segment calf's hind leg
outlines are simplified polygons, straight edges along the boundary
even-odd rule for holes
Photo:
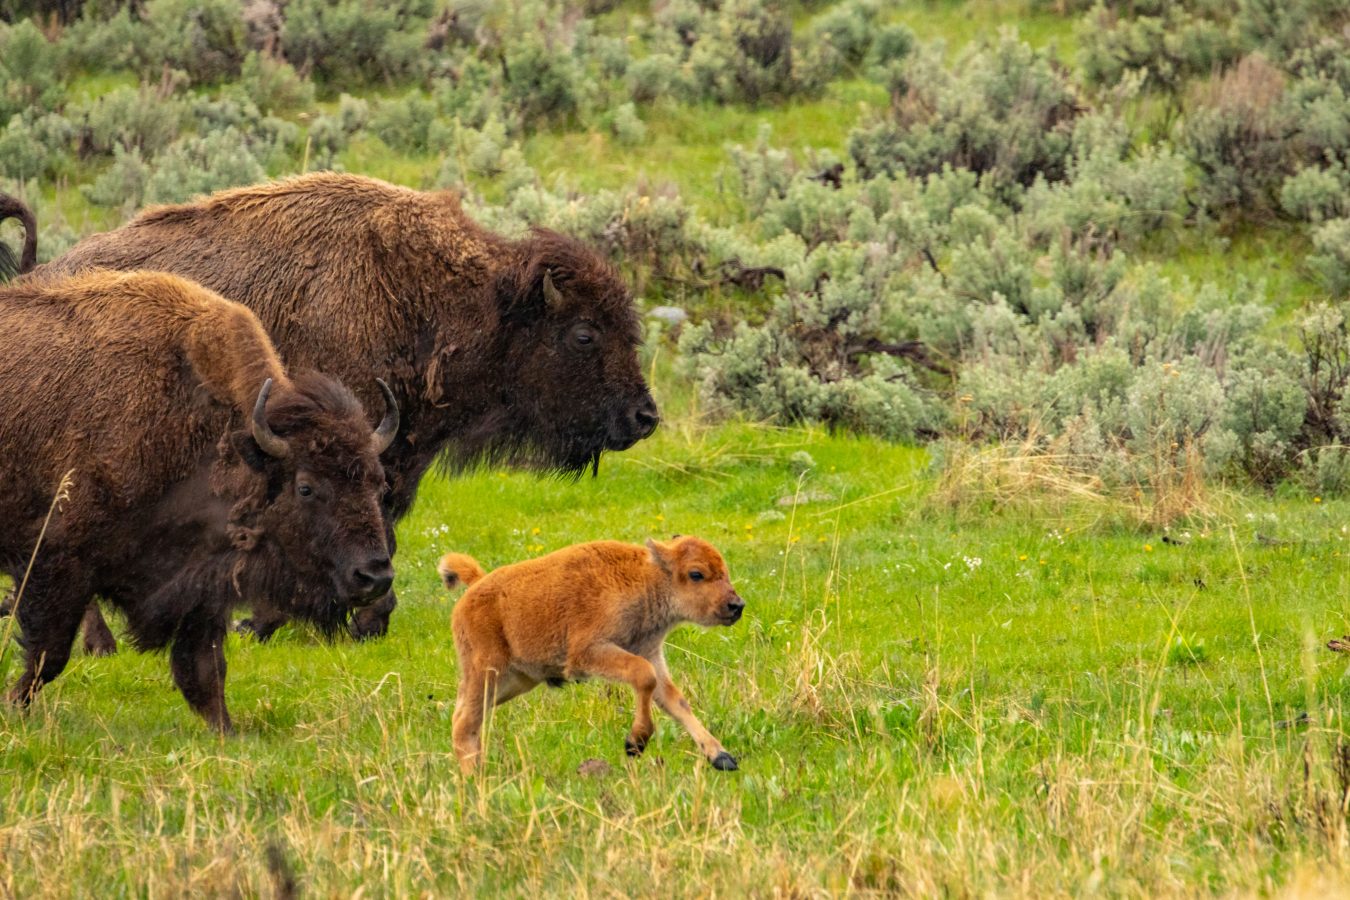
[[[534,688],[539,683],[517,672],[507,670],[505,661],[495,660],[496,666],[490,667],[474,664],[461,653],[461,664],[464,668],[461,676],[452,723],[452,739],[462,770],[466,773],[472,772],[480,761],[482,751],[481,734],[486,708],[501,704]]]

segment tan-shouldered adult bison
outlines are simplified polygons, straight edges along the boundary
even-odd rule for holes
[[[383,421],[373,432],[359,401],[335,379],[317,373],[288,376],[258,320],[248,309],[178,277],[162,273],[97,271],[63,279],[23,282],[0,290],[0,539],[0,570],[23,584],[16,606],[26,665],[10,696],[22,705],[64,668],[83,613],[97,594],[124,609],[134,640],[142,649],[168,647],[174,679],[190,705],[218,730],[232,730],[224,698],[224,642],[230,609],[247,598],[268,597],[285,603],[285,611],[333,629],[349,609],[387,594],[393,578],[381,501],[387,483],[379,455],[392,443],[398,427],[398,409],[390,393]],[[65,473],[72,473],[70,490],[39,541],[48,511]]]
[[[659,417],[638,363],[639,323],[629,291],[616,270],[580,241],[540,228],[515,241],[483,229],[462,211],[456,194],[419,192],[356,175],[322,173],[219,193],[194,203],[150,209],[117,230],[88,238],[59,259],[38,268],[32,277],[66,274],[90,267],[158,269],[187,277],[254,310],[288,364],[329,372],[372,401],[374,377],[386,375],[403,412],[404,429],[384,459],[391,486],[386,508],[392,525],[411,507],[419,479],[438,456],[454,467],[484,459],[529,465],[574,474],[597,468],[603,451],[625,449],[654,431]],[[353,620],[356,636],[383,633],[395,601],[392,594]],[[255,609],[254,628],[264,638],[285,618]]]

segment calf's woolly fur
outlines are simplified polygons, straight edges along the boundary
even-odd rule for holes
[[[718,769],[736,769],[736,761],[700,722],[672,680],[662,650],[666,634],[679,623],[734,625],[745,605],[732,586],[724,559],[712,545],[696,537],[679,537],[667,543],[650,540],[643,546],[607,541],[579,544],[486,573],[472,557],[453,553],[443,557],[437,569],[448,588],[462,582],[470,586],[453,609],[452,622],[461,673],[453,721],[453,742],[463,770],[470,773],[480,764],[482,723],[486,709],[526,692],[543,682],[554,685],[595,675],[631,685],[637,697],[635,721],[624,745],[628,755],[641,755],[652,734],[651,704],[653,700],[688,730],[703,755]]]

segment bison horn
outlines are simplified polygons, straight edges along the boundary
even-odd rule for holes
[[[266,405],[273,383],[273,379],[269,378],[264,381],[253,411],[251,426],[252,435],[261,449],[269,455],[278,458],[287,458],[291,452],[287,442],[274,433],[266,421]]]
[[[550,271],[545,270],[542,283],[544,297],[549,308],[555,311],[561,307],[563,303],[563,297],[553,282]]]
[[[384,381],[377,378],[376,380],[384,397],[386,408],[385,415],[373,435],[372,444],[377,455],[381,454],[389,448],[393,442],[398,431],[400,419],[399,408],[394,394]]]

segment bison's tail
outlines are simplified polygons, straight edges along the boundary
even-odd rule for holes
[[[486,573],[479,563],[473,558],[465,554],[451,552],[444,555],[439,562],[437,568],[443,582],[448,590],[453,590],[460,586],[470,586],[482,578]]]
[[[20,257],[16,264],[11,249],[0,243],[0,283],[15,276],[26,274],[36,266],[37,227],[36,218],[31,209],[16,198],[0,193],[0,221],[10,218],[20,219],[25,231],[24,242]]]

